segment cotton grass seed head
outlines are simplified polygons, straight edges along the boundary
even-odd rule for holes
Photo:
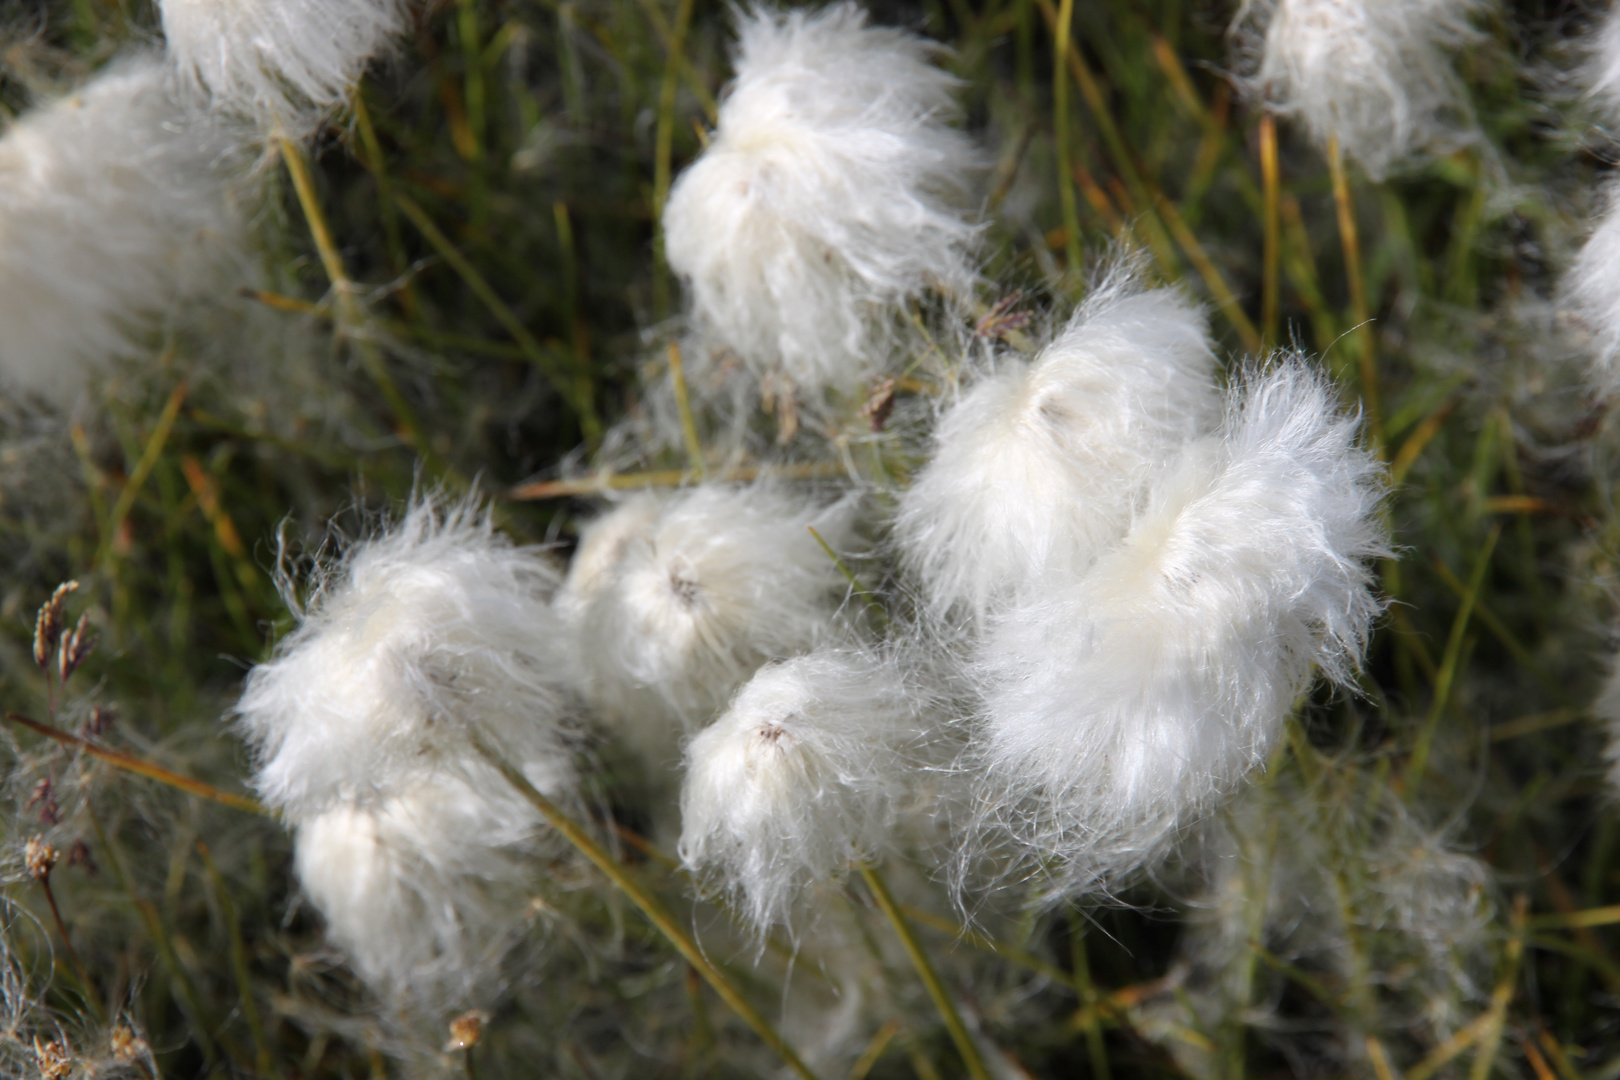
[[[171,62],[185,88],[221,114],[250,120],[265,130],[302,138],[346,102],[369,62],[385,50],[407,28],[407,0],[161,0],[162,25]]]
[[[160,57],[136,52],[117,60],[71,95],[41,105],[23,114],[0,135],[0,382],[63,406],[73,401],[95,365],[138,353],[136,338],[186,300],[220,290],[241,269],[243,232],[236,184],[224,143],[207,119],[189,113],[171,96]]]
[[[797,894],[810,884],[840,880],[851,865],[870,858],[883,847],[906,789],[909,768],[902,754],[906,743],[916,738],[917,726],[901,676],[893,665],[862,651],[828,649],[761,668],[733,699],[724,714],[689,742],[681,798],[682,828],[679,851],[685,866],[725,890],[759,932],[787,919]]]
[[[534,876],[537,857],[553,844],[536,811],[493,769],[479,762],[462,775],[427,772],[397,784],[387,797],[361,804],[341,804],[306,818],[296,829],[296,868],[302,887],[326,920],[328,937],[347,955],[356,970],[381,996],[397,1002],[455,1006],[491,990],[502,957],[521,935],[525,908],[523,883]],[[555,800],[567,797],[573,775],[560,765],[538,762],[524,770],[533,784]]]
[[[1592,362],[1590,381],[1600,392],[1611,393],[1620,385],[1620,188],[1611,183],[1598,198],[1599,209],[1592,231],[1562,278],[1561,291],[1566,309],[1574,315],[1587,336],[1585,349]]]
[[[808,529],[813,526],[837,549],[852,535],[854,504],[847,499],[830,505],[765,485],[742,487],[714,484],[628,502],[589,527],[571,570],[563,606],[570,614],[591,701],[609,720],[623,724],[654,723],[669,734],[706,723],[761,663],[807,651],[832,632],[834,615],[848,585]]]
[[[521,763],[554,759],[562,753],[561,724],[566,714],[568,675],[561,622],[549,605],[558,577],[546,552],[512,545],[471,502],[445,505],[427,497],[414,503],[400,522],[359,543],[327,573],[298,628],[280,644],[273,659],[254,668],[235,712],[260,764],[254,783],[267,802],[298,821],[340,803],[389,797],[394,783],[425,768],[456,769],[473,754],[468,738],[475,732]]]
[[[1419,154],[1443,154],[1478,139],[1467,92],[1453,69],[1453,53],[1486,40],[1470,19],[1492,5],[1486,0],[1245,0],[1232,28],[1247,74],[1246,87],[1280,114],[1297,118],[1324,147],[1332,137],[1376,179]]]
[[[1211,429],[1220,415],[1206,317],[1181,291],[1171,288],[1145,290],[1127,263],[1108,276],[1031,365],[1013,361],[982,379],[945,412],[936,430],[934,455],[900,499],[895,531],[903,561],[922,584],[927,605],[937,617],[955,610],[981,620],[996,603],[1026,590],[1040,573],[1075,576],[1124,534],[1151,474],[1181,445]]]
[[[802,389],[850,388],[882,358],[875,333],[886,309],[933,287],[964,294],[973,284],[976,228],[962,209],[978,157],[970,141],[953,127],[955,79],[931,63],[939,47],[903,30],[867,26],[866,13],[853,3],[836,3],[818,12],[755,7],[739,12],[734,79],[722,103],[713,142],[675,182],[663,217],[667,259],[684,284],[700,329],[738,352],[756,372],[777,371]]]
[[[1055,580],[994,620],[976,658],[984,705],[974,758],[981,768],[980,813],[1049,867],[1057,892],[1091,887],[1152,860],[1178,825],[1222,798],[1263,761],[1314,668],[1338,683],[1352,680],[1378,607],[1368,561],[1389,552],[1376,513],[1382,494],[1382,469],[1356,442],[1357,420],[1340,412],[1335,387],[1297,358],[1288,358],[1240,387],[1219,436],[1190,445],[1157,483],[1126,537],[1076,580]]]

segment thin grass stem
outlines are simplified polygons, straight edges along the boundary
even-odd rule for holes
[[[1357,340],[1359,344],[1358,366],[1360,391],[1366,409],[1367,425],[1376,452],[1382,456],[1387,453],[1380,404],[1380,390],[1377,367],[1377,347],[1367,298],[1355,212],[1347,174],[1337,136],[1332,136],[1328,145],[1328,156],[1339,231]]]

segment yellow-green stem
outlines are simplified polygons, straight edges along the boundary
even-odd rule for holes
[[[667,353],[670,372],[682,429],[682,433],[692,470],[701,479],[705,474],[704,456],[690,404],[688,389],[684,374],[682,355],[678,343],[671,341],[668,345]]]
[[[1064,60],[1069,50],[1073,18],[1074,0],[1061,0],[1054,30],[1053,97],[1054,137],[1058,168],[1058,185],[1061,198],[1067,267],[1071,275],[1078,275],[1081,269],[1078,216],[1074,190],[1075,181],[1072,167],[1070,146],[1071,122],[1069,115],[1068,80],[1064,74]]]
[[[860,872],[878,904],[893,926],[903,946],[941,1017],[973,1080],[989,1080],[989,1073],[976,1045],[927,955],[882,878],[874,868],[864,866]]]
[[[536,788],[522,772],[484,742],[476,732],[469,735],[473,747],[558,831],[630,899],[727,1004],[796,1075],[806,1080],[815,1080],[815,1074],[728,978],[704,954],[661,902],[637,881],[584,828]]]
[[[1358,368],[1361,394],[1366,412],[1367,426],[1377,453],[1382,457],[1386,454],[1377,371],[1376,341],[1366,294],[1357,227],[1351,193],[1340,147],[1336,136],[1329,139],[1328,155],[1339,230],[1357,339],[1359,344]]]
[[[1269,113],[1261,115],[1259,126],[1260,158],[1264,197],[1263,283],[1262,288],[1261,337],[1262,347],[1268,349],[1277,345],[1280,316],[1279,292],[1281,236],[1280,203],[1280,172],[1275,118]]]
[[[694,5],[693,0],[679,0],[674,25],[668,40],[668,50],[661,83],[655,140],[654,182],[652,196],[652,215],[655,226],[655,267],[654,302],[655,318],[662,319],[667,315],[669,303],[669,285],[664,246],[665,238],[661,222],[671,183],[673,139],[675,116],[676,93],[686,37]]]

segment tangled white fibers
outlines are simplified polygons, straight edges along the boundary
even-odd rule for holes
[[[979,231],[963,210],[979,157],[968,137],[948,124],[957,111],[951,94],[958,81],[930,62],[940,47],[902,30],[866,26],[866,13],[850,2],[815,11],[778,12],[763,6],[739,12],[734,80],[721,106],[714,139],[701,157],[676,180],[663,217],[668,264],[684,281],[695,319],[703,331],[736,351],[757,372],[779,373],[802,389],[848,388],[883,359],[874,331],[886,308],[935,287],[956,295],[969,289],[977,274],[972,256]]]
[[[1416,155],[1444,153],[1476,140],[1476,125],[1467,94],[1452,65],[1452,53],[1485,39],[1469,20],[1492,4],[1488,0],[1245,0],[1231,28],[1249,89],[1280,114],[1298,118],[1320,144],[1336,136],[1345,154],[1355,158],[1375,180]]]
[[[1575,315],[1590,338],[1587,350],[1592,358],[1591,381],[1601,392],[1612,392],[1620,381],[1617,362],[1620,358],[1620,188],[1611,183],[1599,197],[1600,209],[1591,233],[1562,278],[1560,287],[1565,308]]]
[[[1358,420],[1340,413],[1335,387],[1301,359],[1287,356],[1237,389],[1219,437],[1191,443],[1160,479],[1126,537],[1077,579],[1056,578],[994,619],[975,660],[984,700],[973,758],[981,769],[979,810],[991,838],[1004,835],[1049,867],[1055,893],[1088,888],[1129,872],[1156,855],[1177,826],[1230,792],[1266,755],[1314,666],[1335,683],[1351,681],[1379,607],[1368,562],[1388,550],[1376,513],[1382,494],[1382,467],[1356,443]]]
[[[383,51],[406,27],[407,0],[161,0],[161,19],[169,54],[183,86],[225,115],[251,120],[268,133],[276,129],[294,139],[303,137],[331,113],[345,103],[369,61]]]
[[[678,851],[686,867],[727,891],[761,934],[774,923],[787,921],[797,894],[809,884],[840,880],[851,866],[878,853],[888,837],[908,784],[907,743],[918,738],[918,722],[900,671],[893,663],[859,650],[830,648],[761,668],[737,694],[724,714],[690,741],[686,751],[686,775],[681,794],[682,832]]]
[[[140,52],[115,61],[72,94],[23,113],[0,137],[0,380],[64,406],[75,397],[95,364],[134,353],[133,335],[171,313],[183,300],[221,287],[221,273],[242,265],[243,226],[224,143],[207,118],[189,114],[170,94],[160,57]]]
[[[809,531],[812,526],[837,550],[851,537],[855,505],[849,498],[828,505],[766,485],[738,487],[711,483],[668,496],[646,495],[626,502],[590,526],[575,557],[560,607],[568,613],[590,702],[645,752],[667,751],[681,732],[708,722],[736,688],[767,660],[790,657],[813,647],[828,634],[848,584]]]
[[[320,582],[299,627],[277,647],[274,658],[253,668],[235,712],[259,762],[254,784],[267,802],[297,822],[339,803],[365,803],[393,798],[397,784],[427,771],[454,771],[474,757],[468,735],[477,734],[522,765],[563,759],[569,678],[562,623],[549,604],[559,577],[545,551],[513,546],[470,501],[446,506],[426,497],[413,504],[398,524],[357,545]]]
[[[1122,538],[1154,471],[1188,441],[1212,430],[1220,415],[1206,318],[1200,309],[1176,288],[1145,290],[1129,261],[1109,274],[1031,365],[1012,360],[977,383],[943,414],[936,431],[934,456],[900,499],[894,530],[903,561],[921,582],[926,602],[937,617],[956,609],[982,620],[995,604],[1018,594],[1041,576],[1076,577],[1104,550]]]

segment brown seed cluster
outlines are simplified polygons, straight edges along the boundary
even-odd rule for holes
[[[477,1045],[481,1039],[484,1028],[489,1018],[488,1014],[480,1010],[471,1010],[453,1019],[449,1026],[450,1039],[444,1046],[445,1052],[450,1052],[469,1049]]]
[[[59,851],[44,840],[43,836],[36,836],[27,841],[25,848],[25,865],[30,876],[36,880],[46,880],[59,859]]]
[[[38,612],[33,646],[35,663],[43,670],[47,670],[52,653],[60,640],[63,627],[63,612],[67,597],[79,587],[77,580],[61,583]]]
[[[131,1063],[147,1055],[149,1051],[146,1041],[137,1035],[133,1029],[127,1025],[121,1023],[114,1027],[110,1037],[110,1047],[114,1059],[121,1063]]]
[[[36,1063],[42,1080],[63,1080],[72,1073],[72,1062],[65,1045],[55,1040],[46,1040],[36,1037],[34,1041],[34,1051]]]

